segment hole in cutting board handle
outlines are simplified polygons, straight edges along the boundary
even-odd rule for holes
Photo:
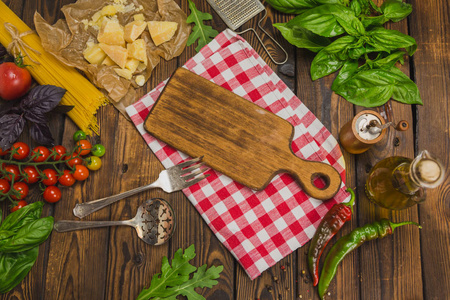
[[[320,190],[324,190],[326,189],[330,186],[331,180],[330,182],[330,178],[328,175],[320,173],[313,173],[311,176],[311,182],[313,186]]]

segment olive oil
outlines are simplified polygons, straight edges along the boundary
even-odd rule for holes
[[[409,158],[397,156],[391,157],[384,159],[375,165],[370,172],[367,180],[365,189],[367,197],[376,204],[388,209],[397,210],[407,208],[425,200],[425,188],[433,188],[439,185],[443,180],[444,174],[442,165],[437,161],[431,157],[427,151],[423,151],[417,158],[413,160]]]

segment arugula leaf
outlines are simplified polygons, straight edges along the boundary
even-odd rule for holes
[[[373,107],[382,105],[388,101],[391,97],[395,100],[407,104],[423,104],[417,87],[413,81],[396,67],[387,70],[383,69],[373,69],[359,72],[351,78],[347,80],[336,88],[335,92],[340,95],[353,104],[368,107]]]
[[[194,26],[192,32],[187,41],[187,46],[193,45],[198,38],[198,46],[194,49],[198,52],[216,36],[218,35],[218,32],[210,26],[203,24],[203,21],[210,20],[213,18],[210,14],[199,11],[191,0],[187,0],[189,1],[189,7],[191,14],[187,17],[186,21],[189,25],[189,23],[194,23]]]
[[[195,288],[211,287],[218,283],[215,279],[219,278],[220,274],[223,270],[223,266],[213,266],[206,270],[206,264],[198,268],[188,263],[195,257],[195,248],[193,244],[184,251],[181,248],[177,250],[172,261],[172,267],[169,263],[167,257],[163,257],[162,262],[161,273],[153,275],[149,289],[143,289],[136,300],[150,299],[154,297],[165,299],[176,299],[176,295],[181,295],[187,296],[190,300],[203,299],[205,298],[195,292]],[[189,277],[193,273],[192,279]]]
[[[328,46],[331,42],[328,38],[320,36],[304,28],[295,25],[295,22],[291,22],[294,21],[292,20],[287,23],[277,23],[272,25],[282,32],[281,33],[286,40],[293,45],[299,48],[305,48],[313,52],[317,52]]]

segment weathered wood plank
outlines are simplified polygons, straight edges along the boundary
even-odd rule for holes
[[[450,56],[448,50],[450,42],[450,21],[449,16],[450,2],[441,0],[425,1],[411,1],[414,8],[410,22],[410,32],[418,44],[418,50],[414,57],[414,76],[424,103],[424,107],[417,107],[417,143],[416,154],[425,149],[441,160],[447,172],[449,168],[449,130],[450,76]],[[423,297],[427,299],[442,299],[448,297],[450,290],[450,280],[440,280],[446,278],[450,278],[450,237],[450,210],[449,191],[450,181],[447,175],[444,182],[439,188],[427,190],[427,199],[424,203],[419,205],[419,212],[420,222],[423,227],[421,231],[421,257],[422,261]]]

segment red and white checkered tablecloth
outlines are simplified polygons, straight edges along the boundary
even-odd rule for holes
[[[252,280],[262,272],[310,240],[322,218],[335,203],[346,201],[350,198],[343,184],[335,197],[325,202],[314,199],[305,194],[291,176],[286,174],[277,175],[264,190],[256,192],[235,182],[228,177],[210,169],[211,176],[197,184],[183,191],[218,238],[240,263]],[[189,70],[245,98],[289,121],[296,128],[291,150],[301,158],[329,163],[339,171],[343,181],[345,181],[345,163],[337,142],[327,129],[289,89],[244,39],[229,30],[225,30],[183,66]],[[127,108],[127,112],[151,149],[166,168],[170,167],[187,159],[186,155],[156,139],[146,132],[143,127],[144,120],[166,84],[167,79],[133,105]]]

